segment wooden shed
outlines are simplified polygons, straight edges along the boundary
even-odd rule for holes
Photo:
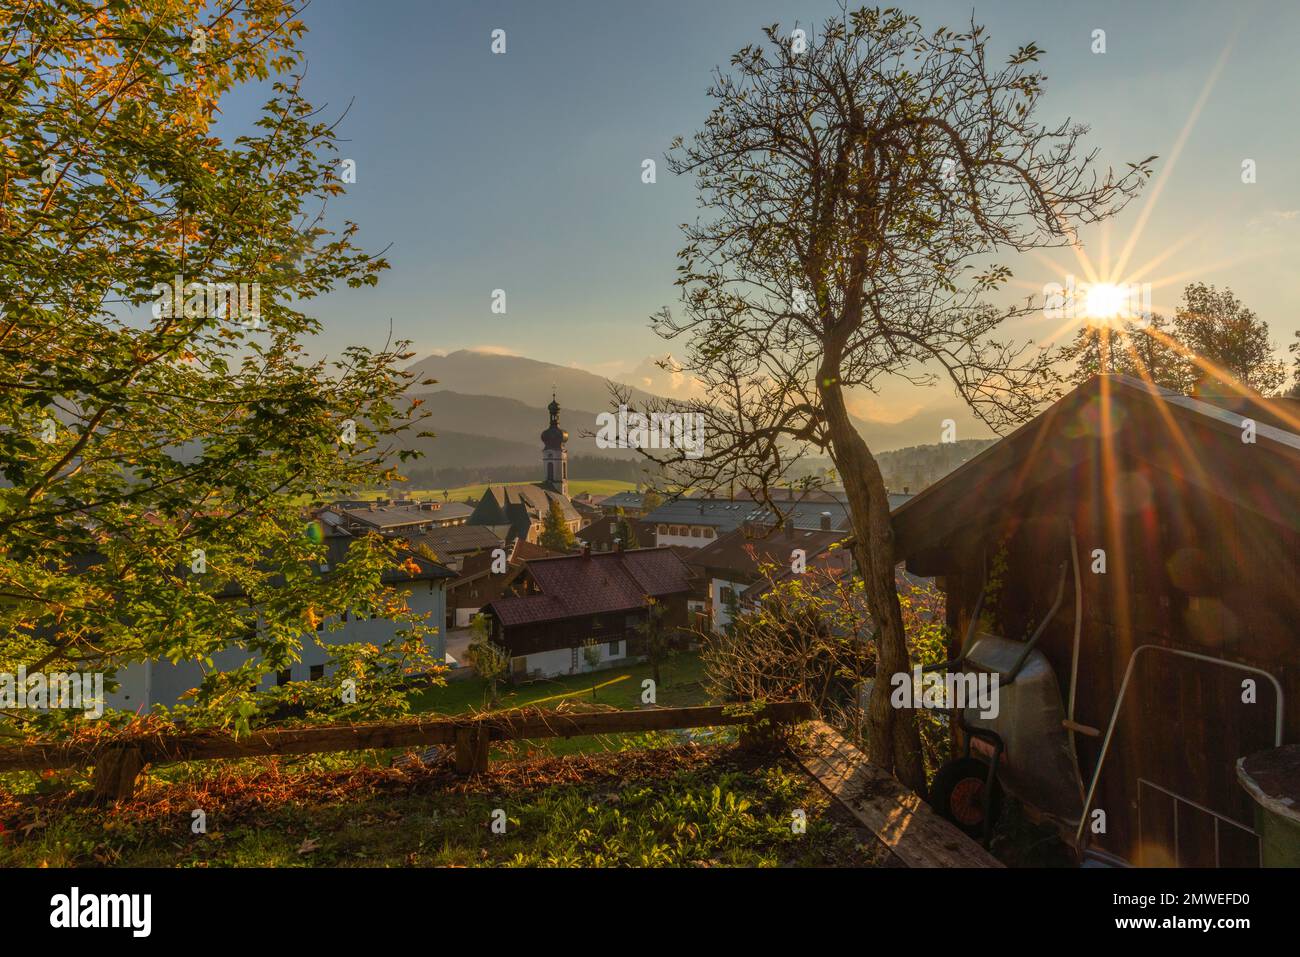
[[[1037,644],[1055,673],[1078,768],[1082,814],[1056,824],[1079,845],[1141,866],[1252,866],[1260,860],[1251,801],[1237,783],[1235,765],[1240,757],[1300,739],[1300,416],[1286,401],[1246,399],[1226,408],[1120,376],[1099,376],[893,512],[896,554],[912,573],[942,578],[955,654],[978,606],[977,632],[1023,641],[1047,618]]]

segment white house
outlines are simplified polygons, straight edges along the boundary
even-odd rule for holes
[[[183,693],[200,685],[205,673],[205,666],[196,660],[167,661],[161,660],[130,664],[118,672],[119,689],[106,695],[107,707],[144,713],[157,705],[172,706],[180,702]],[[262,682],[263,691],[280,682],[320,679],[327,674],[330,655],[325,646],[361,642],[380,644],[396,636],[399,624],[389,619],[365,617],[346,611],[341,619],[342,628],[330,630],[340,619],[331,617],[318,625],[316,636],[304,636],[301,660],[278,675],[266,675]],[[416,575],[398,569],[384,576],[385,585],[404,594],[407,607],[417,613],[429,612],[427,624],[438,629],[438,633],[429,639],[431,653],[438,662],[445,659],[446,583],[456,576],[448,568],[413,552],[410,557],[420,569]],[[336,563],[345,553],[351,535],[341,528],[331,527],[327,529],[328,558]],[[212,656],[215,670],[233,669],[250,659],[249,652],[231,647]]]

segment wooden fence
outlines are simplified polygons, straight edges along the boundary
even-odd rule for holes
[[[454,746],[457,771],[471,775],[487,769],[490,742],[745,725],[750,735],[777,725],[796,723],[814,717],[812,706],[804,702],[786,702],[752,706],[736,705],[578,713],[562,713],[529,709],[470,718],[442,718],[354,725],[262,730],[237,737],[219,733],[154,734],[125,737],[92,744],[30,744],[0,749],[0,771],[33,770],[94,766],[94,794],[100,802],[127,799],[133,796],[138,775],[146,765],[278,755],[307,754],[435,745]]]

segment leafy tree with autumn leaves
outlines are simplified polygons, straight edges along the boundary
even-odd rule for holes
[[[302,504],[391,479],[391,438],[418,416],[403,404],[405,344],[348,348],[332,359],[308,358],[306,343],[320,326],[306,309],[334,286],[372,286],[387,263],[355,246],[356,224],[327,225],[327,202],[343,190],[335,130],[304,97],[301,4],[275,0],[104,2],[0,0],[0,486],[0,670],[95,671],[147,660],[198,660],[207,671],[188,716],[191,721],[234,726],[256,712],[249,686],[298,660],[303,644],[356,608],[404,623],[394,642],[347,651],[337,680],[381,681],[424,665],[422,636],[430,631],[380,579],[398,563],[392,545],[376,537],[353,538],[343,559],[330,563],[323,528],[308,525]],[[232,139],[213,128],[224,96],[247,82],[269,91],[254,129]],[[249,664],[224,673],[213,668],[214,655],[232,647],[249,652]],[[11,728],[41,719],[27,712],[12,715]]]

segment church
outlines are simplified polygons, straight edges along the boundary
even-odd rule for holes
[[[554,393],[548,408],[550,425],[541,433],[543,481],[529,485],[508,485],[488,487],[475,507],[467,524],[490,526],[508,542],[520,539],[536,543],[541,534],[552,502],[557,502],[571,532],[576,533],[583,520],[568,497],[567,454],[568,433],[559,426],[560,407]]]

